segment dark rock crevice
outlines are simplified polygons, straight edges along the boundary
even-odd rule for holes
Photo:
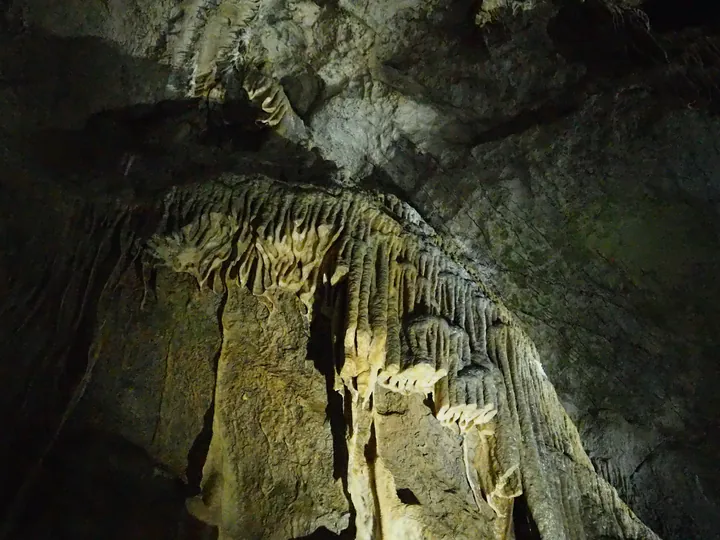
[[[324,377],[327,403],[325,411],[326,421],[330,427],[333,449],[333,478],[342,482],[343,491],[350,510],[348,526],[339,536],[323,527],[304,538],[321,540],[325,538],[354,538],[356,530],[355,521],[356,512],[348,488],[348,471],[349,459],[348,440],[350,436],[352,417],[349,405],[350,397],[347,392],[340,394],[335,388],[337,374],[342,367],[340,360],[343,356],[342,350],[344,341],[337,329],[344,327],[339,319],[341,311],[333,304],[345,296],[345,289],[339,285],[331,294],[329,288],[321,288],[316,292],[307,355],[313,362],[315,369]]]
[[[421,504],[419,500],[412,490],[408,488],[400,488],[396,490],[397,496],[403,504],[410,505],[419,505]]]
[[[689,28],[702,28],[720,30],[720,6],[717,2],[705,0],[647,0],[640,5],[640,9],[647,15],[650,24],[654,31],[661,33],[677,32]]]
[[[717,9],[699,2],[686,6],[684,2],[651,2],[636,9],[608,9],[606,3],[594,0],[582,3],[567,3],[548,24],[548,33],[559,53],[569,61],[583,64],[591,77],[609,82],[613,80],[617,91],[630,86],[641,86],[650,91],[655,101],[663,102],[670,108],[706,109],[714,114],[719,111],[720,93],[717,83],[717,75],[720,71],[720,29]],[[704,30],[700,31],[697,27],[701,19]]]
[[[292,540],[329,540],[345,538],[343,536],[338,534],[334,533],[325,527],[320,527],[312,533],[308,535],[291,539]]]
[[[213,423],[215,411],[215,389],[217,378],[217,372],[218,364],[222,350],[222,342],[220,347],[211,361],[211,367],[214,379],[212,400],[209,406],[203,417],[203,423],[201,432],[197,436],[190,449],[187,460],[187,469],[186,476],[188,492],[188,497],[197,496],[201,491],[201,484],[204,466],[210,445],[213,433]],[[222,316],[227,300],[227,293],[222,295],[217,314],[220,335],[223,336]]]
[[[308,358],[313,360],[316,370],[323,375],[325,382],[327,399],[326,414],[326,419],[329,423],[333,439],[333,463],[333,478],[347,480],[348,451],[346,442],[347,426],[344,409],[343,398],[334,388],[335,384],[335,367],[332,334],[330,320],[325,316],[315,313],[310,331],[311,339],[308,345]]]
[[[513,528],[516,540],[542,540],[536,523],[529,509],[525,495],[522,495],[514,499],[513,510]]]

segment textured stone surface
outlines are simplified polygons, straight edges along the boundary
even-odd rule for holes
[[[715,538],[719,529],[707,516],[717,515],[720,497],[714,475],[718,454],[717,393],[714,388],[717,349],[718,160],[716,107],[717,39],[711,28],[691,28],[690,21],[712,22],[710,15],[696,19],[692,5],[667,15],[649,4],[646,18],[637,2],[497,2],[440,4],[436,2],[187,2],[178,7],[166,2],[113,2],[85,7],[76,2],[11,1],[0,48],[0,105],[2,113],[3,186],[24,185],[43,162],[53,171],[68,153],[54,150],[61,159],[19,161],[23,151],[40,157],[57,145],[58,135],[27,141],[16,133],[34,134],[38,128],[78,128],[95,111],[205,92],[216,67],[253,65],[252,77],[230,68],[222,82],[231,98],[239,84],[253,96],[265,122],[276,124],[279,116],[293,120],[280,131],[302,140],[342,167],[341,182],[382,187],[402,196],[477,266],[479,273],[513,311],[537,344],[545,369],[580,431],[594,466],[655,529],[668,538]],[[16,303],[31,302],[48,320],[37,320],[5,345],[8,357],[22,358],[5,397],[10,411],[18,399],[47,404],[47,397],[31,399],[21,388],[45,372],[36,362],[56,362],[44,347],[67,281],[57,273],[40,304],[31,293],[53,259],[42,243],[76,242],[48,221],[47,232],[24,234],[48,239],[8,248],[45,261],[26,273],[3,258],[2,272],[25,292]],[[137,153],[131,183],[163,188],[182,170],[186,178],[196,176],[186,156],[217,167],[216,153],[188,145],[157,158],[118,141],[128,139],[109,128],[96,144],[75,146],[76,163],[71,169],[83,188],[127,196],[126,153]],[[9,238],[34,229],[34,211],[18,212],[15,207],[32,203],[2,191]],[[17,418],[25,418],[35,406],[26,404]],[[232,24],[218,31],[225,14]]]
[[[95,331],[77,355],[87,354],[83,374],[67,383],[70,397],[60,416],[37,443],[39,459],[25,479],[11,509],[4,533],[16,531],[43,481],[41,464],[58,456],[63,431],[88,423],[128,438],[153,457],[161,470],[176,476],[201,493],[187,500],[189,514],[218,529],[220,539],[296,537],[324,530],[368,540],[388,536],[415,538],[507,538],[515,498],[523,495],[542,536],[563,539],[610,534],[620,538],[657,539],[619,499],[614,489],[595,471],[543,371],[533,344],[499,301],[486,298],[482,282],[471,279],[471,269],[438,248],[441,241],[413,210],[394,198],[317,186],[282,183],[257,174],[249,177],[226,174],[210,182],[168,189],[153,211],[122,204],[105,206],[105,223],[116,223],[95,241],[99,246],[115,243],[120,248],[109,255],[106,283],[96,289]],[[402,386],[381,383],[384,374],[426,377],[412,367],[431,358],[444,367],[429,388],[412,380]],[[211,433],[199,486],[195,459]],[[211,426],[200,423],[215,381]],[[198,289],[166,272],[166,266],[177,274],[193,276]],[[223,342],[216,365],[207,358],[216,355],[220,330]],[[148,236],[147,219],[162,214]],[[188,518],[176,514],[169,517],[183,523]],[[317,317],[328,319],[324,332]]]
[[[331,316],[333,364],[325,379],[343,396],[347,455],[346,489],[353,508],[356,539],[374,539],[389,535],[416,538],[454,538],[466,531],[469,537],[505,538],[512,527],[510,519],[515,497],[525,495],[533,519],[543,537],[567,539],[608,535],[620,538],[658,538],[623,504],[614,488],[595,471],[580,442],[578,432],[563,409],[541,365],[535,346],[498,301],[488,298],[481,282],[471,279],[472,271],[438,248],[439,237],[409,208],[394,198],[315,187],[282,184],[259,176],[244,178],[225,175],[216,181],[172,191],[165,197],[163,225],[147,242],[148,263],[194,276],[200,285],[228,293],[229,305],[224,312],[232,316],[236,287],[246,287],[269,308],[268,328],[261,329],[261,342],[283,343],[298,326],[284,316],[286,308],[276,292],[295,292],[311,317],[318,300]],[[480,437],[482,441],[456,451],[460,438],[443,440],[450,447],[421,473],[430,477],[462,470],[479,514],[441,495],[426,509],[414,508],[412,490],[398,493],[393,474],[408,478],[384,446],[395,472],[383,456],[382,421],[376,418],[376,394],[381,386],[404,395],[430,395],[434,417],[461,437]],[[221,360],[213,438],[204,476],[203,496],[190,502],[191,511],[206,522],[220,526],[221,537],[275,535],[275,529],[249,516],[266,513],[283,494],[270,492],[256,511],[247,510],[247,501],[236,511],[228,511],[247,491],[246,457],[237,465],[236,435],[220,403],[228,398],[241,401],[244,388],[225,380]],[[230,320],[226,350],[231,352],[236,327],[252,333],[250,309],[242,309],[239,321]],[[442,367],[429,390],[425,372],[413,370],[433,358]],[[254,349],[243,336],[237,355]],[[391,384],[400,373],[420,380]],[[426,418],[409,416],[409,422],[422,426]],[[285,320],[282,324],[269,322],[275,312]],[[285,355],[292,355],[297,346],[285,346]],[[238,515],[249,522],[237,529]],[[259,416],[278,408],[270,403]],[[264,354],[283,364],[270,349]],[[451,514],[441,510],[450,504],[456,508]],[[432,500],[437,489],[424,491]]]
[[[157,293],[155,299],[143,305],[143,286],[133,268],[127,272],[109,303],[107,312],[100,315],[95,336],[94,354],[99,357],[93,372],[93,384],[86,393],[76,423],[94,425],[121,436],[143,449],[179,477],[186,478],[189,454],[203,427],[203,420],[211,406],[215,387],[215,363],[220,351],[222,334],[217,319],[221,298],[200,294],[192,280],[160,271],[155,282]]]
[[[234,288],[229,291],[222,315],[223,344],[219,362],[214,406],[213,433],[203,473],[203,496],[188,503],[189,510],[198,517],[219,527],[221,539],[284,539],[305,536],[322,527],[337,533],[349,526],[349,509],[342,482],[333,469],[333,440],[326,414],[327,397],[324,378],[306,357],[309,334],[308,323],[302,318],[299,302],[295,296],[280,294],[272,299],[276,309],[270,309],[244,289]]]
[[[389,536],[403,537],[403,531],[414,530],[404,522],[417,522],[416,530],[422,531],[420,538],[491,538],[495,514],[482,498],[478,506],[468,483],[463,448],[463,437],[443,427],[433,416],[429,406],[420,395],[403,396],[386,391],[376,393],[375,431],[377,450],[376,467],[381,468],[391,480],[395,493],[388,489],[384,495],[383,505],[388,509],[383,533]]]

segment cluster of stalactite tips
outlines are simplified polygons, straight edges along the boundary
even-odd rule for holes
[[[144,265],[149,268],[162,266],[194,276],[202,289],[223,293],[232,287],[246,287],[273,309],[274,293],[280,290],[297,294],[311,319],[321,313],[330,318],[336,342],[335,389],[348,400],[353,419],[348,430],[348,490],[355,512],[356,539],[384,538],[382,517],[373,497],[372,467],[364,451],[372,434],[373,395],[381,387],[386,391],[427,396],[435,418],[462,438],[474,438],[483,458],[466,459],[467,479],[477,502],[495,510],[492,538],[512,538],[509,523],[515,497],[524,494],[543,539],[591,539],[601,532],[609,538],[656,538],[619,499],[614,489],[595,473],[576,432],[543,371],[535,346],[505,308],[489,294],[469,268],[443,251],[441,241],[413,210],[391,196],[284,184],[261,176],[243,179],[228,175],[208,184],[174,189],[165,196],[162,223],[144,247]],[[417,538],[435,538],[416,530]]]
[[[169,65],[182,73],[190,66],[192,71],[173,89],[191,97],[200,97],[222,102],[237,88],[243,88],[249,99],[261,109],[262,114],[258,121],[283,131],[282,123],[286,116],[293,116],[290,103],[281,85],[262,70],[262,63],[249,51],[251,25],[258,22],[260,2],[256,0],[237,2],[209,0],[189,0],[178,4],[175,15],[172,19],[177,27],[171,32],[168,42]]]

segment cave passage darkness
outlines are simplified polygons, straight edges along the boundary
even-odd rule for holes
[[[656,31],[662,33],[676,31],[691,27],[704,28],[713,31],[718,31],[720,24],[720,5],[710,0],[647,0],[639,7],[647,16],[651,27]]]

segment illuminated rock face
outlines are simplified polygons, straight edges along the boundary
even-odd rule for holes
[[[717,95],[718,37],[708,16],[690,23],[684,1],[588,0],[485,0],[480,2],[388,1],[167,0],[88,2],[76,0],[9,0],[0,18],[4,36],[0,55],[3,164],[16,160],[23,145],[5,144],[10,133],[53,127],[80,128],[93,112],[198,96],[203,112],[145,138],[155,146],[180,145],[170,158],[138,154],[138,147],[111,133],[78,150],[80,177],[94,164],[91,187],[102,187],[101,177],[116,176],[118,188],[163,184],[168,163],[198,181],[187,161],[211,161],[185,149],[217,117],[204,113],[246,94],[260,110],[258,121],[284,134],[299,135],[339,166],[350,185],[375,185],[398,193],[484,269],[483,277],[532,336],[547,372],[577,426],[595,469],[614,486],[643,520],[668,539],[715,538],[720,534],[718,459],[718,305],[718,148]],[[30,243],[38,248],[32,265],[17,272],[0,267],[0,324],[6,327],[0,406],[11,424],[0,446],[27,448],[14,427],[63,405],[34,382],[30,401],[23,386],[46,376],[78,332],[83,332],[94,303],[78,296],[102,282],[99,264],[114,244],[103,236],[103,249],[91,254],[98,236],[71,235],[60,239],[78,251],[42,260],[47,244],[56,242],[56,230],[41,230]],[[452,353],[473,331],[435,313],[397,314],[400,355],[386,355],[373,395],[386,389],[412,400],[433,390],[433,410],[440,422],[489,431],[503,412],[488,399],[503,377],[480,352]],[[191,438],[178,445],[173,393],[165,394],[158,434],[148,425],[136,439],[183,471],[188,448],[210,397],[198,391],[193,419],[180,430]],[[209,323],[193,312],[192,336],[152,359],[178,369],[206,352],[188,346],[204,328],[215,328],[214,310]],[[154,409],[138,398],[145,384],[121,391],[124,419],[134,412],[151,419]],[[165,291],[191,274],[160,273],[157,289],[166,315],[183,311]],[[144,339],[144,319],[132,318],[133,338],[119,340],[113,318],[102,335],[116,347]],[[237,232],[223,211],[203,215],[218,232],[216,241]],[[29,184],[23,173],[5,167],[0,202],[9,201],[4,186]],[[201,280],[225,255],[194,263],[191,251],[177,266],[195,265]],[[32,156],[58,153],[53,178],[68,160],[64,150],[52,150],[42,136]],[[214,370],[183,371],[184,380],[207,379]],[[13,294],[15,273],[27,281],[21,296]],[[3,206],[2,221],[16,214],[22,203]],[[150,346],[117,349],[142,356]],[[656,17],[659,4],[668,4],[664,22]],[[12,461],[15,471],[24,471],[24,457]],[[37,325],[52,329],[43,339]],[[238,122],[237,110],[223,119]],[[46,228],[62,230],[65,220]],[[447,352],[431,352],[432,342]]]
[[[340,533],[344,529],[358,539],[403,538],[513,539],[513,501],[523,496],[542,539],[657,538],[622,503],[614,489],[595,473],[577,434],[544,373],[536,349],[508,311],[487,292],[471,270],[441,250],[439,238],[412,211],[393,198],[280,183],[261,176],[242,178],[227,175],[211,183],[173,190],[166,195],[159,231],[148,240],[142,256],[146,269],[168,269],[193,276],[205,294],[222,296],[222,340],[215,395],[212,441],[203,473],[202,494],[188,502],[190,512],[218,528],[223,539],[296,537],[321,527]],[[340,400],[341,424],[335,423],[331,442],[317,399],[319,379],[313,381],[310,360],[326,362],[327,401]],[[309,341],[325,340],[325,358],[304,359]],[[328,331],[318,336],[313,322],[326,318]]]

